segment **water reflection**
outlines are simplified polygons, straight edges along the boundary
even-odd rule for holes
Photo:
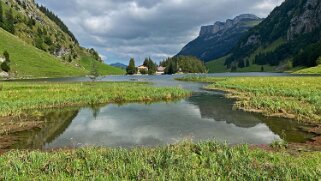
[[[54,140],[68,128],[73,120],[78,114],[78,109],[66,109],[62,110],[45,110],[40,112],[40,118],[38,115],[37,118],[31,115],[29,119],[39,119],[39,121],[43,123],[41,127],[26,131],[15,133],[11,135],[11,140],[13,140],[13,144],[8,148],[23,149],[43,149],[44,144],[52,142]]]
[[[42,128],[32,130],[11,135],[17,142],[12,148],[33,148],[31,149],[49,148],[91,146],[129,147],[134,146],[149,146],[160,145],[179,142],[184,139],[192,139],[195,141],[212,139],[233,144],[243,143],[256,144],[268,144],[274,141],[282,138],[290,142],[303,142],[314,136],[300,130],[301,123],[294,121],[278,118],[267,118],[258,114],[254,114],[233,110],[233,100],[225,99],[223,93],[217,92],[209,92],[200,89],[204,84],[181,82],[173,80],[176,76],[110,76],[102,78],[102,81],[130,81],[130,79],[135,79],[132,81],[145,81],[154,83],[157,86],[178,86],[195,92],[193,96],[185,100],[171,103],[159,103],[147,105],[139,104],[95,106],[89,107],[69,109],[45,111],[41,119],[45,122]],[[49,79],[46,81],[85,81],[84,78],[70,78],[71,80],[62,79],[64,80]],[[223,73],[215,76],[228,76]],[[284,76],[288,74],[281,74],[277,76]],[[275,74],[271,75],[263,75],[268,76],[275,76]],[[256,74],[251,74],[251,76],[256,76]]]
[[[135,146],[149,146],[160,145],[179,142],[184,139],[192,139],[195,141],[212,139],[233,144],[243,143],[258,144],[268,144],[280,138],[281,133],[286,135],[288,131],[286,127],[278,126],[278,129],[274,129],[274,124],[270,124],[280,121],[285,122],[284,125],[297,126],[288,121],[275,119],[268,121],[269,119],[254,114],[250,114],[240,111],[232,111],[232,101],[225,99],[220,95],[203,94],[201,95],[196,95],[186,100],[173,103],[160,103],[148,105],[138,104],[130,104],[121,106],[115,105],[109,105],[94,109],[90,108],[82,108],[67,129],[57,138],[43,147],[47,148],[91,146],[128,147]],[[286,140],[297,142],[304,141],[311,136],[297,129],[291,129],[290,134],[295,133],[296,137],[285,136]]]

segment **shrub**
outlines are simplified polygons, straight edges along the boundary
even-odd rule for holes
[[[1,64],[1,69],[6,72],[9,72],[10,70],[10,66],[8,62],[6,61]]]

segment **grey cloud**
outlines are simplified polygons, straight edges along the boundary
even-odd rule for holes
[[[196,37],[201,25],[210,24],[218,20],[222,21],[228,18],[231,18],[242,13],[252,13],[264,18],[275,6],[280,4],[284,0],[196,0],[94,0],[70,0],[66,1],[58,0],[37,0],[37,2],[46,6],[57,14],[68,26],[77,37],[83,46],[93,47],[99,50],[101,54],[106,57],[108,63],[117,61],[128,62],[129,57],[139,58],[149,56],[158,60],[165,58],[165,56],[173,55],[180,50],[182,46]]]

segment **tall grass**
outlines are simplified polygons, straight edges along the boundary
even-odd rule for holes
[[[267,115],[273,116],[282,116],[289,117],[308,122],[312,122],[321,123],[321,77],[255,77],[223,78],[201,77],[186,77],[185,80],[189,80],[214,83],[205,87],[208,89],[217,89],[229,92],[228,96],[239,99],[237,100],[236,107],[251,111],[261,111]]]
[[[195,144],[188,142],[164,147],[123,149],[119,148],[115,149],[99,148],[85,148],[74,150],[47,152],[31,151],[33,152],[21,151],[14,151],[6,154],[0,157],[0,180],[318,180],[321,176],[321,153],[318,152],[293,156],[283,152],[274,153],[261,150],[252,150],[246,145],[231,147],[213,142],[206,142]]]
[[[190,92],[187,91],[180,88],[159,88],[151,86],[146,83],[132,83],[126,82],[114,83],[110,82],[92,83],[17,83],[0,83],[0,116],[14,116],[19,115],[26,110],[35,109],[51,108],[78,105],[92,105],[106,103],[140,102],[168,100],[180,98],[190,95]]]

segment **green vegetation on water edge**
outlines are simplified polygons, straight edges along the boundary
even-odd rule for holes
[[[91,105],[107,103],[141,102],[145,102],[167,100],[182,98],[190,95],[190,92],[180,88],[154,87],[146,83],[114,82],[99,82],[77,83],[23,83],[19,82],[15,83],[8,82],[0,83],[0,116],[16,116],[22,114],[25,110],[36,109],[51,108],[78,105]]]
[[[213,142],[205,142],[194,144],[188,142],[184,142],[179,144],[161,147],[124,149],[118,148],[113,149],[103,148],[84,148],[73,150],[62,150],[51,152],[29,151],[13,151],[5,154],[0,157],[0,180],[64,180],[68,179],[79,180],[214,180],[316,180],[321,178],[321,152],[308,153],[304,153],[294,156],[282,151],[278,152],[269,152],[259,149],[251,149],[247,145],[233,146],[233,147]]]
[[[206,89],[221,90],[229,92],[228,97],[237,98],[236,107],[249,111],[257,112],[261,112],[269,116],[282,116],[297,119],[301,121],[317,123],[321,123],[321,77],[243,77],[231,78],[209,77],[185,77],[178,80],[203,82],[214,83],[205,87]]]

